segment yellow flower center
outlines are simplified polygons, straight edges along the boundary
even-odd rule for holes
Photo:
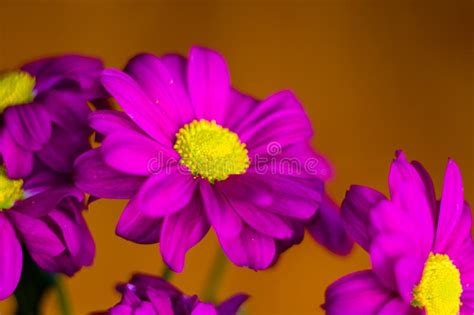
[[[214,121],[203,120],[195,120],[181,128],[176,135],[177,139],[175,143],[174,148],[179,154],[181,158],[180,163],[188,168],[195,177],[199,176],[207,180],[212,183],[216,181],[225,180],[231,175],[243,174],[248,169],[250,162],[245,144],[240,142],[238,135],[219,125]]]
[[[31,102],[34,98],[35,94],[34,92],[35,82],[35,78],[25,72],[20,71],[16,71],[0,75],[0,114],[9,106],[25,104]]]
[[[460,273],[458,269],[451,260],[448,255],[430,253],[428,260],[426,261],[421,281],[413,291],[413,298],[412,305],[421,308],[425,308],[427,315],[456,315],[460,313],[461,299],[460,300],[463,290],[460,278]]]
[[[8,177],[4,168],[0,166],[0,211],[3,209],[9,209],[14,205],[16,201],[23,199],[24,193],[22,188],[23,184],[23,180],[19,179],[20,180],[13,180]]]

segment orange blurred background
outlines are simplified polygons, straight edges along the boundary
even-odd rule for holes
[[[431,173],[439,193],[446,160],[451,156],[459,163],[464,175],[466,198],[474,203],[474,144],[473,45],[474,1],[468,1],[264,1],[205,1],[35,0],[0,0],[0,69],[15,67],[33,58],[70,52],[101,56],[108,66],[122,67],[133,54],[144,51],[160,54],[174,51],[186,54],[191,45],[198,44],[217,49],[226,56],[235,87],[262,98],[277,90],[289,88],[296,92],[309,114],[316,130],[314,145],[333,161],[338,176],[327,188],[339,202],[351,183],[365,184],[386,192],[388,167],[396,149],[403,147],[409,158],[421,160]],[[333,256],[307,237],[303,243],[284,254],[275,268],[259,273],[229,265],[219,296],[224,298],[238,291],[248,292],[253,297],[247,304],[247,314],[264,315],[298,315],[321,314],[325,288],[338,277],[369,266],[368,257],[359,247],[346,259]],[[160,273],[162,264],[157,246],[136,245],[114,236],[114,228],[124,203],[119,201],[101,201],[93,204],[86,217],[98,245],[94,267],[85,269],[66,282],[75,313],[80,315],[107,308],[116,303],[119,297],[113,290],[115,282],[127,280],[134,271]],[[200,293],[218,243],[211,232],[206,239],[189,253],[184,273],[174,276],[171,281],[188,293]],[[45,314],[57,314],[55,295],[51,293],[44,306]],[[0,302],[0,314],[12,314],[14,301]]]

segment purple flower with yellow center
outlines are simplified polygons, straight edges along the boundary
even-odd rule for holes
[[[27,64],[19,70],[0,73],[0,153],[6,166],[10,178],[22,178],[28,176],[32,171],[35,157],[40,159],[43,163],[60,172],[71,172],[73,163],[68,154],[78,148],[78,141],[84,149],[84,141],[90,132],[87,125],[87,119],[90,112],[87,102],[104,97],[106,93],[100,85],[99,76],[104,67],[99,59],[70,55],[61,57],[43,59]]]
[[[105,314],[116,315],[136,315],[140,314],[153,315],[237,315],[240,307],[249,297],[244,294],[238,294],[225,301],[218,306],[200,301],[197,296],[190,296],[186,295],[166,281],[157,277],[141,274],[137,274],[132,277],[129,283],[118,286],[118,290],[122,295],[122,301],[113,307]]]
[[[39,267],[48,272],[60,272],[71,276],[81,268],[92,264],[95,251],[94,243],[85,221],[82,216],[84,205],[82,201],[83,195],[79,190],[72,185],[67,183],[62,175],[53,173],[49,169],[36,164],[34,173],[24,180],[9,178],[4,167],[0,167],[0,300],[7,298],[12,294],[18,284],[22,270],[23,262],[22,244]]]
[[[379,192],[370,188],[361,186],[352,186],[347,194],[342,207],[344,221],[350,234],[371,256],[372,269],[355,273],[342,278],[331,285],[326,292],[326,303],[324,307],[329,315],[346,314],[376,315],[389,314],[466,315],[474,313],[474,263],[474,245],[471,233],[472,225],[470,208],[464,200],[463,185],[460,171],[454,160],[449,160],[446,171],[441,199],[437,201],[431,178],[419,162],[407,162],[402,152],[398,152],[397,157],[392,164],[389,176],[390,200]]]
[[[226,256],[235,264],[258,270],[268,268],[281,251],[300,241],[304,233],[304,226],[316,213],[323,195],[323,182],[329,171],[328,163],[311,149],[309,142],[313,134],[310,122],[300,103],[290,91],[283,91],[259,101],[232,88],[226,62],[217,52],[195,46],[191,51],[188,60],[178,55],[166,55],[160,58],[147,54],[138,55],[130,61],[124,72],[113,69],[103,72],[102,83],[125,111],[100,111],[93,113],[90,119],[92,127],[105,137],[101,147],[85,153],[76,162],[76,182],[81,189],[99,198],[131,198],[121,217],[116,230],[118,235],[138,243],[159,243],[164,261],[175,271],[181,271],[184,266],[185,253],[203,238],[212,225]]]

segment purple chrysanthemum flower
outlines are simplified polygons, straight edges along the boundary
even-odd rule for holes
[[[201,302],[197,296],[187,296],[169,283],[162,279],[157,277],[142,274],[138,274],[133,276],[129,283],[118,286],[118,290],[122,295],[122,299],[120,303],[113,307],[105,314],[116,315],[132,315],[136,314],[159,315],[236,315],[240,307],[249,297],[244,294],[239,294],[225,301],[218,306],[208,303]]]
[[[372,315],[387,314],[465,315],[474,313],[474,245],[471,232],[471,209],[464,200],[463,186],[460,170],[454,161],[449,160],[446,170],[441,200],[437,201],[432,182],[428,172],[417,162],[409,163],[400,151],[391,166],[389,178],[390,199],[370,188],[361,186],[352,186],[348,192],[342,207],[343,215],[348,231],[353,237],[371,255],[372,269],[351,274],[333,283],[326,292],[326,303],[324,307],[329,315],[348,314]]]
[[[4,167],[0,167],[0,300],[4,299],[11,295],[17,286],[21,275],[23,258],[22,244],[38,266],[47,272],[60,272],[71,276],[81,268],[92,264],[95,248],[93,240],[81,213],[85,209],[82,192],[69,183],[63,175],[55,173],[38,162],[32,175],[25,179],[10,179]]]
[[[290,91],[279,92],[261,102],[232,88],[226,63],[221,55],[208,49],[193,47],[188,60],[178,55],[168,55],[158,58],[149,54],[138,55],[130,61],[124,72],[113,69],[103,72],[102,83],[125,112],[102,111],[91,114],[91,126],[105,137],[101,147],[83,154],[76,162],[76,181],[81,189],[97,197],[131,199],[123,213],[117,227],[117,234],[129,240],[140,243],[159,243],[164,261],[175,271],[183,270],[185,253],[203,238],[212,225],[225,253],[234,264],[264,270],[274,262],[279,252],[302,239],[305,224],[314,216],[322,200],[324,181],[331,170],[326,160],[311,149],[309,142],[313,134],[310,122],[300,103]]]
[[[22,178],[27,176],[32,172],[35,157],[58,172],[71,172],[74,160],[70,157],[87,149],[87,137],[90,132],[87,125],[87,119],[90,112],[87,102],[106,96],[98,78],[104,67],[99,59],[71,55],[61,57],[44,59],[27,64],[17,71],[7,72],[0,74],[0,153],[6,166],[9,178]]]

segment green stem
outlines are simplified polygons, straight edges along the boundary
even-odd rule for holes
[[[212,302],[216,302],[217,297],[219,289],[222,283],[223,277],[225,273],[227,264],[227,259],[220,247],[219,247],[215,256],[212,266],[208,275],[203,294],[204,301]]]
[[[27,250],[24,249],[23,254],[24,260],[22,273],[20,281],[14,293],[17,301],[17,307],[14,315],[36,315],[41,314],[40,306],[47,291],[54,287],[54,274],[43,271],[34,263]]]
[[[162,276],[161,276],[164,280],[169,281],[172,277],[174,273],[173,272],[166,264],[165,267],[163,269]]]
[[[72,315],[72,311],[70,305],[68,296],[67,291],[62,280],[61,276],[57,275],[55,279],[55,288],[57,293],[58,307],[60,311],[60,314],[65,315]]]

